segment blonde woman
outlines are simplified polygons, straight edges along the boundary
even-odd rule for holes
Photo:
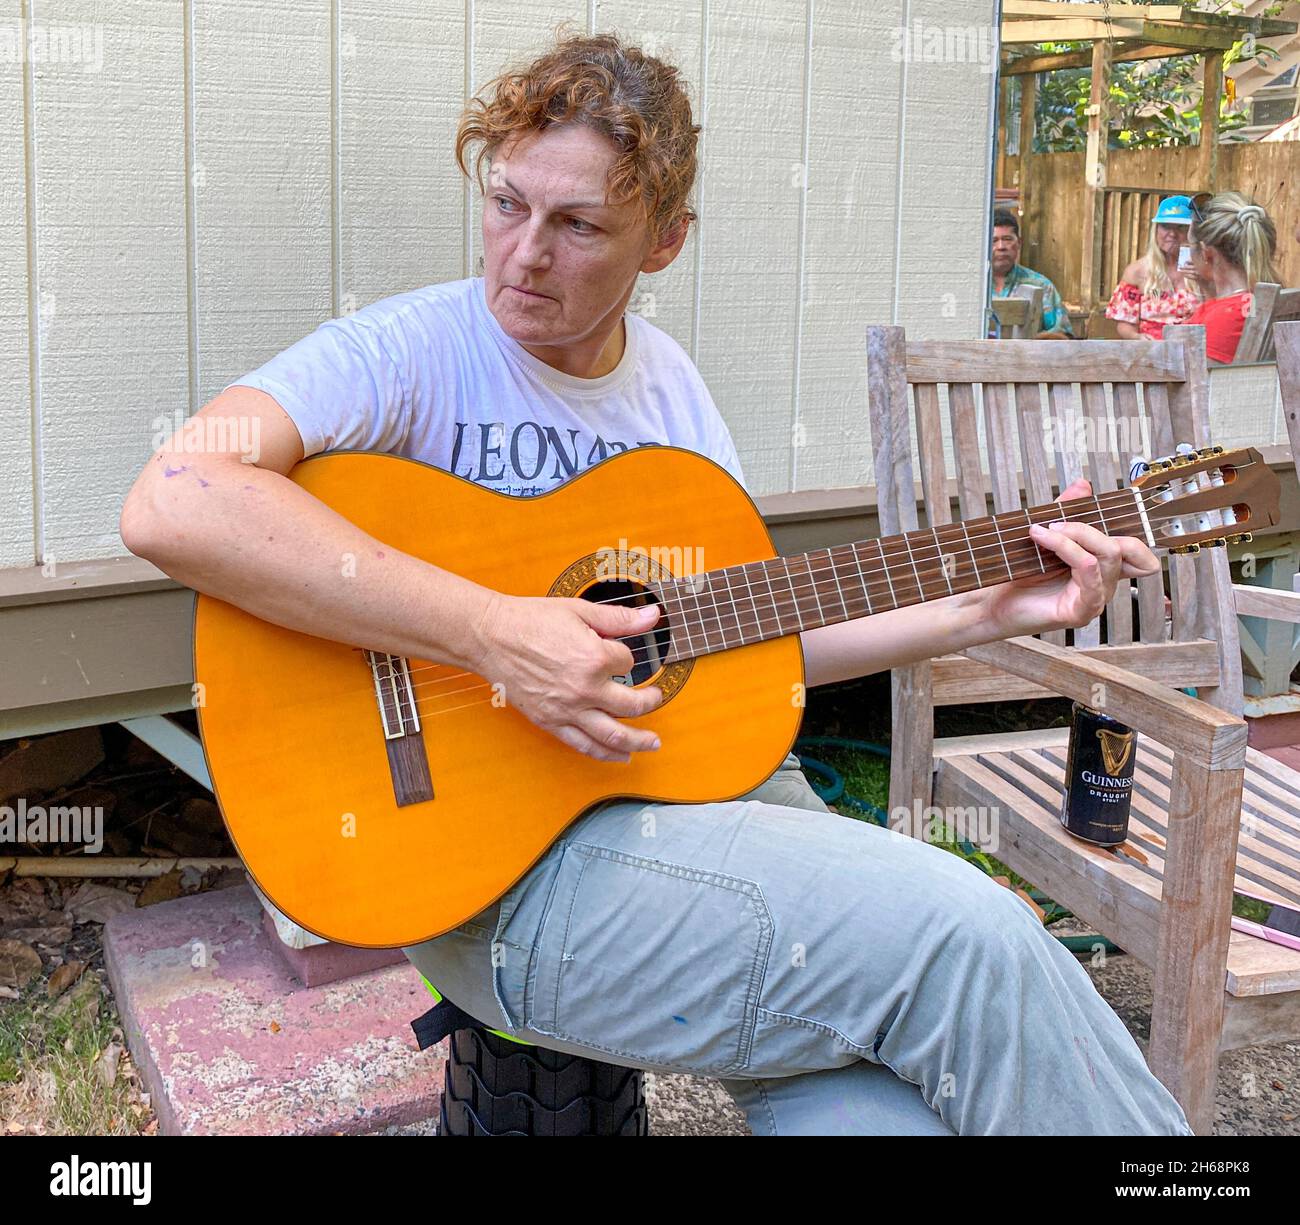
[[[1217,194],[1201,193],[1189,202],[1194,219],[1189,233],[1192,245],[1192,271],[1206,293],[1206,300],[1185,322],[1205,325],[1208,359],[1225,364],[1233,362],[1240,338],[1252,305],[1254,288],[1260,281],[1271,282],[1277,279],[1272,265],[1276,249],[1276,227],[1263,208],[1237,191]]]
[[[1147,252],[1127,266],[1106,309],[1106,317],[1116,321],[1119,336],[1124,339],[1161,339],[1166,325],[1185,322],[1200,304],[1201,299],[1196,287],[1178,266],[1180,250],[1187,243],[1192,217],[1189,197],[1176,195],[1162,201],[1152,222]]]

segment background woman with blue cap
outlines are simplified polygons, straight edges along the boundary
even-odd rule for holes
[[[1195,284],[1179,268],[1180,249],[1189,242],[1187,236],[1193,217],[1188,196],[1174,195],[1162,201],[1152,221],[1147,252],[1126,267],[1106,309],[1106,317],[1116,321],[1118,334],[1125,339],[1162,339],[1165,325],[1185,322],[1201,303]]]

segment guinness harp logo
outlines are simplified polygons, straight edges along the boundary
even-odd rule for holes
[[[1121,733],[1108,729],[1100,728],[1095,732],[1100,743],[1105,767],[1109,774],[1117,776],[1127,762],[1133,748],[1134,732],[1130,731]]]

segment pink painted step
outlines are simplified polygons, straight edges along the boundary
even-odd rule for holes
[[[1300,771],[1300,746],[1292,745],[1280,745],[1260,749],[1263,753],[1280,761],[1295,770]]]
[[[263,909],[263,925],[271,939],[273,947],[297,982],[309,987],[320,986],[386,966],[410,964],[401,949],[374,949],[351,947],[330,942],[296,949],[284,943],[276,930],[274,918]]]
[[[1248,742],[1250,746],[1265,751],[1276,747],[1300,745],[1300,712],[1287,712],[1247,718],[1248,732]]]
[[[114,916],[104,929],[106,967],[132,1053],[166,1134],[312,1134],[363,1133],[434,1118],[442,1085],[444,1045],[420,1052],[409,1024],[433,1002],[410,962],[307,988],[294,978],[263,923],[263,909],[250,889],[243,886],[187,897]]]

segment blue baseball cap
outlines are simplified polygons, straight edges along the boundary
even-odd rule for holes
[[[1155,224],[1176,225],[1190,225],[1193,219],[1190,204],[1190,198],[1184,195],[1173,195],[1162,200],[1153,219]]]

